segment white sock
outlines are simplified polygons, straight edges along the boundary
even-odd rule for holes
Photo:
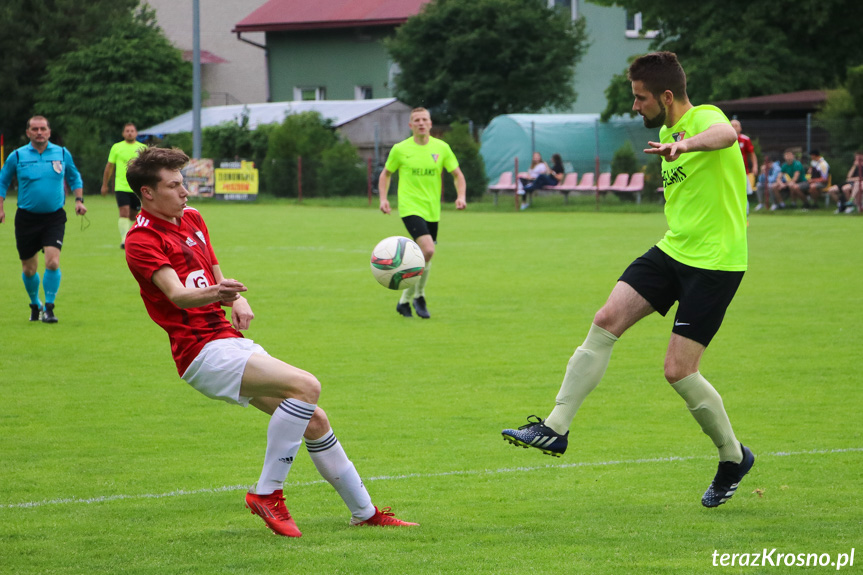
[[[559,434],[566,433],[581,404],[588,394],[597,386],[604,374],[609,363],[613,346],[618,338],[611,333],[593,323],[584,343],[576,349],[568,364],[560,390],[556,398],[556,404],[544,424]]]
[[[424,270],[416,287],[414,298],[424,297],[424,290],[429,278],[431,263],[431,261],[426,261]]]
[[[263,495],[272,493],[283,488],[284,482],[298,451],[305,431],[316,406],[290,397],[282,402],[271,417],[267,433],[267,447],[262,472],[257,484],[256,493]]]
[[[341,497],[349,509],[352,515],[352,522],[362,522],[372,517],[375,512],[375,508],[365,487],[354,465],[348,458],[343,448],[331,429],[322,437],[318,439],[305,441],[307,449],[312,460],[321,476],[331,484]]]

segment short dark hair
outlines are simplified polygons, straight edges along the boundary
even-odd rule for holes
[[[670,90],[675,96],[688,99],[686,92],[686,75],[674,52],[662,51],[647,54],[634,60],[628,69],[627,76],[630,81],[641,81],[647,90],[657,98],[666,90]]]
[[[41,115],[35,115],[28,119],[26,126],[26,130],[30,128],[30,122],[34,119],[40,120],[44,120],[45,121],[48,128],[50,129],[50,124],[47,118]]]
[[[130,160],[127,165],[126,178],[128,183],[136,195],[141,199],[141,189],[145,186],[155,189],[160,181],[160,173],[162,169],[179,170],[188,164],[190,158],[179,148],[166,148],[148,147],[140,151],[137,156]]]
[[[810,151],[810,156],[818,156],[820,157],[821,155],[818,149],[814,149]]]

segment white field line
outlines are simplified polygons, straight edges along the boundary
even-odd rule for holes
[[[421,473],[375,476],[363,479],[366,482],[455,476],[488,475],[537,471],[541,470],[640,464],[682,462],[686,461],[715,459],[715,456],[696,456],[680,457],[673,456],[669,457],[600,461],[602,462],[580,462],[479,470],[458,470],[434,473]],[[248,484],[189,490],[179,489],[165,493],[128,495],[123,494],[85,498],[65,498],[0,505],[0,509],[19,508],[31,508],[67,504],[86,504],[101,503],[122,500],[157,499],[189,495],[248,490]],[[782,451],[763,454],[756,454],[756,458],[771,457],[786,457],[851,453],[863,453],[863,447],[859,448],[819,449],[789,452]],[[324,479],[306,482],[290,483],[286,484],[287,489],[327,483]]]

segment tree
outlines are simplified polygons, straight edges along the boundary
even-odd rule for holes
[[[844,80],[847,66],[863,63],[863,46],[858,40],[858,24],[863,18],[863,4],[854,0],[821,0],[814,2],[783,0],[764,2],[736,0],[724,2],[692,2],[688,0],[671,0],[659,3],[642,0],[590,0],[597,4],[622,6],[633,14],[641,11],[645,29],[656,29],[660,32],[651,45],[652,49],[670,50],[678,54],[687,73],[689,95],[694,104],[802,90],[835,87]],[[615,77],[606,93],[609,100],[604,115],[630,113],[632,98],[624,73]]]
[[[472,138],[467,125],[455,121],[451,126],[449,131],[440,136],[449,145],[459,162],[459,166],[465,178],[467,185],[466,195],[468,200],[481,198],[488,186],[488,179],[485,172],[485,168],[483,159],[479,152],[481,146]],[[449,202],[456,200],[457,194],[453,179],[450,175],[444,175],[444,199]]]
[[[48,117],[59,130],[85,119],[95,132],[87,135],[100,141],[117,139],[125,122],[133,122],[140,126],[157,123],[187,110],[191,104],[192,74],[190,63],[183,61],[181,51],[173,47],[154,23],[154,13],[142,9],[131,21],[95,43],[65,54],[50,64],[35,109]]]
[[[34,111],[34,104],[45,76],[48,63],[54,61],[63,54],[100,40],[114,30],[124,27],[132,18],[132,12],[139,0],[89,0],[85,3],[78,0],[4,0],[0,5],[0,75],[2,79],[3,104],[0,108],[0,130],[8,139],[14,135],[23,142],[26,120]]]
[[[863,65],[848,68],[845,85],[829,93],[827,101],[823,109],[817,114],[816,119],[829,133],[831,137],[831,172],[834,178],[834,183],[842,183],[837,180],[843,177],[853,162],[853,157],[855,152],[863,149]]]
[[[326,196],[355,194],[366,191],[366,171],[355,149],[349,142],[343,141],[332,125],[332,121],[324,118],[317,112],[304,112],[287,116],[283,123],[269,130],[268,151],[262,167],[262,175],[269,192],[277,196],[297,197],[298,156],[302,158],[302,180],[304,196]]]
[[[396,80],[396,96],[405,102],[432,109],[439,121],[471,120],[485,126],[495,116],[508,113],[533,112],[570,106],[577,97],[572,86],[576,65],[587,48],[584,19],[572,21],[569,15],[550,8],[546,0],[432,0],[416,15],[408,19],[385,44],[401,71]]]

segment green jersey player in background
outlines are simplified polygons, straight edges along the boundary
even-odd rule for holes
[[[665,378],[685,402],[694,418],[718,449],[719,467],[713,481],[701,499],[705,507],[716,507],[729,499],[754,462],[754,454],[737,440],[719,394],[698,370],[701,357],[718,329],[747,267],[746,208],[746,175],[734,128],[720,110],[712,106],[692,106],[686,92],[686,76],[675,55],[669,51],[644,55],[633,62],[628,73],[634,99],[633,109],[643,117],[646,128],[660,128],[659,142],[650,142],[646,153],[661,155],[668,230],[662,239],[624,271],[604,306],[597,312],[584,343],[576,349],[569,363],[553,410],[545,420],[530,415],[527,426],[502,431],[505,439],[518,446],[538,448],[549,455],[561,456],[567,448],[569,428],[583,400],[598,385],[608,365],[614,343],[630,327],[655,311],[665,316],[675,301],[679,302],[665,359]]]
[[[123,141],[115,143],[111,148],[104,172],[101,193],[104,196],[108,194],[112,179],[114,183],[114,191],[119,213],[118,228],[121,238],[120,248],[125,250],[125,237],[134,224],[142,204],[132,190],[126,179],[126,171],[128,162],[137,156],[140,151],[148,147],[141,142],[137,141],[137,130],[135,124],[130,122],[125,124],[123,131]]]
[[[434,254],[441,208],[441,176],[444,168],[452,174],[457,193],[456,208],[462,211],[466,206],[466,182],[455,156],[447,143],[430,135],[432,124],[429,112],[424,108],[415,108],[411,111],[409,125],[413,136],[396,144],[391,150],[378,182],[380,209],[386,215],[392,211],[387,197],[392,174],[398,172],[398,211],[409,233],[422,250],[426,264],[420,280],[416,285],[404,290],[396,309],[402,316],[411,317],[411,299],[418,316],[426,319],[430,317],[425,298],[425,287],[428,281],[432,258]]]

